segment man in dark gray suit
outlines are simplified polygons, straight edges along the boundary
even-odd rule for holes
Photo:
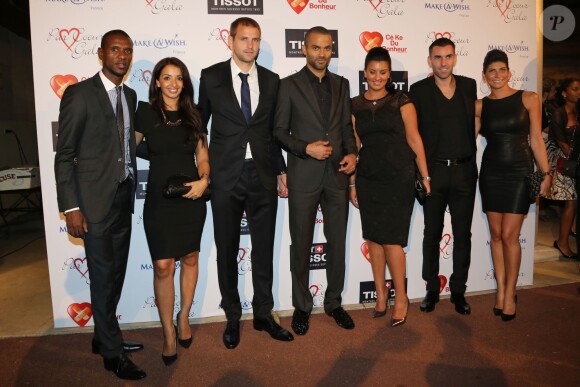
[[[98,53],[103,66],[101,71],[91,78],[67,88],[61,101],[59,120],[59,133],[55,161],[58,207],[65,214],[68,233],[75,238],[83,238],[90,278],[91,304],[94,322],[93,352],[103,355],[105,368],[112,371],[121,379],[142,379],[147,375],[124,354],[144,348],[141,344],[124,342],[116,316],[116,310],[121,294],[128,260],[135,189],[135,139],[133,121],[136,104],[136,92],[121,83],[132,62],[133,44],[126,32],[119,30],[112,30],[103,35]]]
[[[303,69],[281,81],[276,112],[274,133],[276,138],[288,153],[288,179],[290,231],[292,241],[290,262],[292,279],[292,298],[295,309],[292,322],[292,328],[296,334],[303,335],[308,331],[310,314],[313,307],[313,299],[309,289],[309,276],[310,254],[317,208],[320,204],[324,219],[324,231],[328,245],[326,268],[328,286],[325,293],[324,304],[325,312],[334,318],[337,324],[346,329],[354,329],[354,323],[342,306],[341,294],[344,288],[346,227],[348,215],[348,175],[354,172],[356,166],[357,150],[351,118],[349,81],[326,70],[331,58],[333,41],[330,33],[325,27],[313,27],[306,34],[302,50],[307,62]]]

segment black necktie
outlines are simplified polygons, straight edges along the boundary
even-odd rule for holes
[[[123,113],[122,98],[122,86],[117,86],[117,107],[116,111],[117,115],[116,118],[117,124],[117,128],[119,133],[119,137],[121,145],[121,154],[122,152],[121,161],[121,168],[120,181],[125,181],[125,129]]]
[[[241,109],[245,118],[247,124],[249,124],[252,116],[250,91],[248,82],[248,78],[249,74],[239,73],[242,82],[241,87]]]

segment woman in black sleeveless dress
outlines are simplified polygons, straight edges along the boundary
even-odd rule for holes
[[[414,195],[415,167],[416,163],[429,191],[430,186],[423,144],[418,131],[415,107],[407,94],[387,87],[391,69],[391,59],[388,51],[381,47],[370,49],[365,60],[365,74],[369,86],[366,92],[352,99],[353,124],[358,145],[360,149],[356,175],[351,176],[350,193],[351,202],[360,210],[363,237],[367,242],[377,295],[377,302],[372,317],[380,317],[386,315],[387,290],[385,286],[385,274],[387,262],[395,290],[395,304],[391,321],[392,326],[402,325],[406,320],[408,301],[405,286],[406,258],[403,249],[407,244],[411,217],[415,199]]]
[[[479,183],[483,210],[487,215],[491,237],[491,250],[497,287],[497,294],[493,312],[505,321],[513,320],[516,314],[516,287],[521,260],[521,249],[519,237],[524,218],[528,212],[530,204],[530,197],[525,178],[533,171],[533,159],[535,158],[538,169],[544,173],[544,179],[541,184],[540,196],[548,195],[550,189],[551,179],[545,145],[541,133],[541,106],[539,98],[536,93],[512,89],[508,83],[511,76],[506,53],[499,50],[491,50],[485,57],[483,67],[483,78],[490,87],[490,95],[476,102],[476,134],[481,129],[481,133],[486,137],[487,143],[483,156]]]
[[[176,342],[187,348],[191,343],[191,330],[189,324],[189,316],[198,276],[198,260],[201,236],[206,215],[206,201],[200,198],[207,187],[210,170],[206,136],[201,131],[200,116],[193,102],[193,86],[186,66],[178,58],[166,58],[158,62],[153,71],[149,92],[150,103],[140,102],[136,114],[136,138],[138,143],[145,137],[150,161],[146,198],[144,208],[144,227],[154,268],[154,291],[164,335],[162,358],[166,365],[172,364],[177,358]],[[178,174],[191,175],[194,181],[183,184],[192,188],[181,198],[165,198],[161,193],[169,177]],[[177,315],[177,326],[173,325],[173,317],[175,294],[174,283],[175,265],[180,260],[180,311]]]

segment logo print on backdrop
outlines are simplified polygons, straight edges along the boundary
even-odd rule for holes
[[[323,214],[321,208],[319,204],[317,211],[315,219],[315,224],[323,224],[324,222]]]
[[[209,40],[221,41],[225,46],[227,50],[231,50],[231,49],[228,43],[229,33],[229,29],[225,28],[216,27],[211,30],[208,39]]]
[[[78,80],[75,76],[70,74],[62,75],[59,74],[54,76],[50,80],[50,85],[55,94],[61,99],[67,87],[78,82]]]
[[[144,59],[145,60],[139,60],[134,62],[131,67],[131,71],[128,77],[128,82],[131,87],[135,90],[140,101],[148,101],[149,86],[150,86],[152,74],[152,70],[154,67],[154,63],[148,60]]]
[[[495,280],[496,280],[495,275],[494,269],[493,268],[489,270],[488,271],[485,275],[484,280],[490,280],[488,279]]]
[[[455,52],[457,56],[461,56],[463,57],[468,56],[469,52],[468,53],[467,47],[471,42],[471,38],[457,36],[455,32],[451,31],[432,31],[427,34],[425,42],[427,43],[431,43],[437,39],[442,38],[446,38],[452,40],[455,44]]]
[[[247,218],[246,212],[244,210],[240,224],[240,235],[248,235],[250,234],[250,230]]]
[[[510,0],[495,0],[496,4],[499,11],[501,12],[502,16],[505,16],[505,14],[509,8],[511,4],[512,1]]]
[[[148,174],[149,170],[138,170],[137,173],[136,198],[137,199],[145,199],[146,195],[147,188]]]
[[[170,3],[165,0],[145,0],[145,7],[150,9],[151,14],[159,14],[165,11],[183,11],[184,6],[176,0],[174,0]]]
[[[237,261],[238,269],[238,275],[244,275],[252,270],[251,257],[251,249],[247,247],[245,248],[240,247],[238,253]]]
[[[360,248],[364,258],[370,263],[371,259],[370,253],[368,248],[368,244],[366,241],[362,243]]]
[[[458,11],[470,11],[470,5],[464,3],[465,0],[457,0],[454,2],[449,1],[439,2],[425,2],[425,9],[430,9],[438,11],[443,11],[451,13]],[[460,13],[461,17],[466,15]]]
[[[304,56],[301,49],[304,42],[304,38],[307,31],[306,29],[285,29],[286,49],[286,57],[293,57],[304,58]],[[339,58],[338,50],[339,52],[338,41],[338,30],[329,30],[333,41],[332,52],[331,58]]]
[[[208,14],[263,14],[263,4],[264,0],[207,0],[208,8]]]
[[[448,259],[452,257],[453,253],[453,238],[452,234],[448,233],[444,233],[446,234],[443,234],[440,243],[440,258],[444,259]]]
[[[439,275],[440,283],[440,291],[438,292],[442,293],[443,290],[449,291],[448,287],[446,290],[447,281],[448,282],[447,278],[443,275]]]
[[[510,23],[514,21],[525,21],[528,19],[528,15],[524,14],[524,12],[528,13],[530,6],[527,2],[520,0],[487,0],[487,7],[497,8],[499,12],[505,23]]]
[[[72,258],[72,257],[66,259],[61,270],[71,270],[77,275],[79,279],[83,280],[88,285],[90,285],[90,281],[86,259],[86,257],[78,257]],[[64,227],[64,232],[66,232],[66,227]]]
[[[408,79],[408,71],[391,71],[391,84],[395,90],[408,91],[409,84]],[[364,75],[364,71],[359,71],[359,94],[361,94],[368,90],[368,83],[366,78]]]
[[[530,49],[527,43],[522,40],[518,43],[494,44],[488,44],[488,51],[494,49],[499,49],[509,54],[519,53],[519,57],[524,58],[528,58]]]
[[[377,298],[375,282],[373,281],[364,281],[360,282],[359,291],[359,303],[363,304],[372,303],[376,302]],[[396,290],[393,284],[392,279],[385,279],[385,283],[387,290],[387,299],[394,299]],[[404,281],[407,282],[407,279]]]
[[[327,260],[326,259],[327,243],[315,243],[317,244],[312,244],[310,254],[310,270],[325,269]]]
[[[74,27],[69,29],[65,29],[61,28],[59,31],[59,36],[62,43],[66,46],[68,51],[72,51],[72,49],[73,45],[77,42],[80,36],[81,32],[78,28]]]
[[[403,4],[394,4],[396,5],[390,4],[394,1],[390,0],[364,0],[369,3],[373,10],[372,12],[376,13],[378,18],[383,18],[387,16],[400,16],[404,15],[404,10],[398,7],[403,7]],[[398,0],[397,3],[405,3],[407,0]]]
[[[82,303],[73,303],[68,306],[67,311],[68,314],[75,323],[80,326],[83,327],[88,323],[92,316],[92,308],[90,303],[86,302]]]
[[[309,1],[310,0],[287,0],[292,9],[298,14],[299,14],[304,10],[307,5]]]
[[[85,29],[81,27],[61,28],[56,27],[51,29],[48,34],[46,41],[53,41],[61,43],[63,45],[65,52],[70,52],[70,54],[73,59],[78,59],[84,56],[97,54],[102,35],[97,35],[85,33]]]
[[[325,286],[321,284],[312,284],[309,288],[310,291],[313,298],[313,303],[315,307],[323,306],[324,302],[325,288]]]
[[[359,36],[359,41],[362,46],[367,53],[371,49],[382,45],[383,39],[382,34],[376,31],[372,32],[364,31]]]

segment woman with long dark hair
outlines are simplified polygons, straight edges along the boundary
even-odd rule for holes
[[[407,246],[410,223],[414,202],[415,163],[429,192],[430,185],[423,143],[418,131],[416,110],[408,95],[389,86],[391,70],[391,60],[389,52],[381,47],[370,49],[365,59],[364,71],[368,85],[367,91],[352,99],[353,124],[359,152],[359,161],[356,172],[350,179],[350,200],[360,211],[363,237],[367,242],[377,296],[376,305],[372,315],[374,319],[386,315],[388,294],[385,284],[386,264],[392,279],[395,292],[395,299],[391,323],[393,327],[405,324],[409,302],[405,288],[406,258],[403,248]]]
[[[136,114],[136,138],[138,143],[145,137],[150,161],[146,198],[144,206],[144,226],[154,270],[154,291],[164,335],[162,358],[165,365],[171,365],[177,358],[177,343],[186,348],[192,344],[192,338],[189,318],[198,276],[198,262],[201,236],[206,215],[206,203],[202,196],[208,186],[210,170],[206,134],[202,132],[200,115],[193,101],[193,87],[189,73],[184,63],[176,58],[169,57],[158,62],[154,68],[149,90],[149,103],[140,102]],[[162,193],[169,177],[179,174],[190,176],[192,180],[183,184],[191,189],[179,198],[165,198]],[[180,261],[180,307],[174,327],[173,319],[175,295],[174,280],[176,261]]]
[[[552,244],[565,258],[576,259],[577,255],[570,249],[569,238],[572,233],[572,225],[574,220],[577,195],[575,187],[575,178],[562,174],[562,162],[572,156],[574,133],[580,129],[578,121],[578,112],[577,107],[580,94],[580,79],[567,78],[561,82],[556,94],[556,101],[559,107],[553,112],[550,123],[550,137],[558,145],[551,161],[553,178],[551,190],[548,198],[553,200],[564,201],[564,205],[560,214],[560,223],[558,239]]]
[[[535,157],[537,168],[544,174],[540,187],[540,197],[549,194],[551,178],[545,145],[541,133],[541,104],[538,95],[533,92],[513,89],[509,84],[511,76],[507,55],[502,50],[491,50],[486,54],[483,64],[483,80],[490,86],[490,94],[486,97],[476,101],[476,134],[481,130],[487,141],[482,160],[479,184],[483,210],[487,216],[491,237],[491,251],[497,285],[497,292],[493,313],[506,322],[516,317],[516,288],[521,262],[521,249],[519,237],[524,219],[529,210],[530,196],[526,178],[533,170]]]

